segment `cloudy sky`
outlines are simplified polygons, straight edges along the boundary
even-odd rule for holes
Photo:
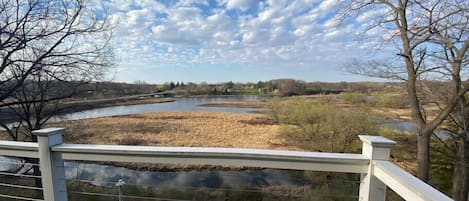
[[[293,78],[308,81],[347,81],[368,80],[369,78],[351,75],[341,71],[343,64],[355,58],[362,58],[373,53],[366,42],[357,39],[358,30],[372,13],[365,13],[337,27],[332,17],[339,7],[339,0],[265,0],[186,0],[182,1],[168,0],[103,0],[96,2],[108,8],[111,21],[117,28],[114,39],[115,51],[119,61],[114,80],[129,82],[141,80],[151,83],[158,83],[170,81],[221,82],[230,80],[243,82],[284,78]]]

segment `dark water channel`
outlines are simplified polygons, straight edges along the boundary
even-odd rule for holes
[[[179,171],[151,171],[135,170],[126,168],[107,165],[90,164],[74,162],[66,162],[65,166],[66,170],[66,179],[73,181],[80,181],[89,182],[95,185],[102,186],[113,187],[120,178],[130,185],[160,187],[187,188],[218,188],[222,186],[229,186],[235,188],[239,188],[247,186],[254,187],[261,187],[283,185],[303,185],[312,184],[311,180],[304,178],[300,171],[295,171],[268,169],[250,170],[201,170]]]

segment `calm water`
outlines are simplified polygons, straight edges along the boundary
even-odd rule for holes
[[[218,107],[201,107],[197,105],[209,103],[234,102],[239,101],[250,101],[267,100],[269,97],[253,96],[221,96],[217,97],[211,97],[189,98],[178,98],[173,102],[162,103],[144,104],[124,106],[114,106],[89,110],[63,115],[54,119],[55,121],[62,120],[73,120],[111,116],[126,115],[147,112],[157,112],[180,111],[216,111],[240,113],[249,112],[259,110],[254,108],[240,108]]]
[[[66,179],[70,181],[76,181],[89,183],[100,186],[113,187],[119,179],[123,179],[128,185],[158,187],[181,188],[219,188],[223,186],[229,186],[235,188],[247,187],[247,186],[256,188],[270,186],[312,185],[313,181],[305,177],[302,171],[295,171],[272,169],[246,170],[233,171],[219,170],[202,170],[180,171],[168,172],[170,171],[152,171],[136,170],[108,165],[74,162],[65,162]],[[0,171],[5,171],[21,167],[16,160],[0,156]],[[31,165],[24,165],[23,170],[30,169]]]
[[[322,192],[331,197],[337,196],[327,189],[321,189],[324,185],[335,189],[339,187],[344,191],[340,193],[339,198],[344,196],[355,197],[357,196],[359,181],[358,175],[341,173],[335,181],[324,181],[329,173],[313,174],[307,171],[300,171],[273,169],[237,170],[201,170],[179,171],[170,172],[166,171],[154,171],[136,170],[115,166],[69,161],[64,163],[65,171],[65,175],[68,182],[79,185],[75,185],[69,189],[72,195],[77,191],[110,193],[117,196],[117,189],[116,184],[120,180],[126,181],[124,187],[131,190],[125,195],[140,195],[138,190],[134,192],[130,189],[153,189],[157,191],[162,198],[179,198],[176,200],[181,200],[178,194],[169,194],[172,192],[177,192],[189,193],[188,201],[190,199],[190,192],[197,192],[201,190],[207,192],[225,192],[219,195],[230,196],[236,195],[241,196],[248,192],[260,195],[269,194],[269,190],[265,191],[264,188],[273,187],[276,189],[291,189],[290,195],[299,196],[309,196],[301,190],[311,190],[311,192],[322,193]],[[10,164],[3,167],[0,165],[0,171],[5,171],[7,167],[15,169],[17,165]],[[81,184],[86,183],[101,187],[103,188],[89,188]],[[237,200],[260,200],[247,197],[246,199],[242,198],[234,199]],[[12,162],[5,158],[0,157],[0,161]],[[28,164],[23,169],[29,169]],[[295,200],[304,200],[299,197]],[[105,200],[118,200],[110,198]],[[273,196],[283,196],[279,194]],[[275,198],[266,200],[275,200]],[[297,195],[294,193],[302,193]]]
[[[416,125],[410,122],[405,121],[401,120],[392,120],[390,121],[389,121],[382,123],[383,126],[389,128],[394,129],[398,131],[409,133],[414,133],[418,130],[417,129]],[[436,135],[437,136],[443,139],[451,136],[451,133],[447,131],[441,130],[436,130],[434,131]]]
[[[237,188],[246,186],[255,187],[262,187],[276,185],[299,185],[312,184],[311,180],[304,178],[302,172],[296,171],[278,170],[274,169],[252,170],[235,171],[201,170],[182,171],[172,172],[149,171],[135,170],[125,168],[106,165],[89,164],[73,162],[68,162],[65,164],[66,172],[66,178],[71,181],[80,181],[89,182],[95,185],[112,187],[119,179],[123,179],[126,183],[141,186],[166,187],[185,188],[198,188],[202,187],[211,188],[218,188],[225,185]]]

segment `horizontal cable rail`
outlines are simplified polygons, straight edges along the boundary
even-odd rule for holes
[[[240,166],[283,169],[325,171],[353,173],[366,173],[369,163],[369,159],[360,154],[327,153],[271,150],[253,149],[223,148],[185,147],[160,147],[138,146],[102,145],[62,144],[52,147],[52,151],[61,153],[64,160],[110,161],[117,162],[131,162],[150,163],[173,164],[185,164],[194,165],[198,164],[230,166]]]
[[[228,188],[218,187],[220,188],[212,187],[177,187],[178,190],[184,189],[191,190],[205,189],[210,190],[222,190],[220,191],[227,190],[241,192],[259,192],[263,189],[262,188],[252,189],[242,189],[232,188]],[[126,183],[125,186],[139,187],[154,188],[161,188],[165,186],[161,186],[146,184],[138,184]],[[92,183],[95,181],[89,180],[74,180],[72,181],[79,182],[88,183]],[[117,183],[115,182],[100,182],[103,183],[115,185]]]
[[[233,188],[213,187],[208,187],[205,186],[201,187],[178,187],[178,189],[197,189],[204,188],[202,189],[222,190],[245,191],[248,192],[259,192],[257,191],[264,189],[261,187],[255,187],[251,190]],[[125,186],[137,186],[141,187],[158,188],[164,187],[165,186],[149,184],[144,184],[126,183]],[[76,179],[72,179],[69,181],[88,183],[93,183],[97,182],[94,180]],[[360,184],[360,181],[352,180],[341,180],[342,183],[355,184]],[[98,183],[102,184],[106,184],[110,186],[114,186],[117,182],[105,182],[101,181]],[[291,187],[306,186],[310,186],[315,184],[302,184],[300,185],[294,185]],[[256,189],[258,189],[257,190],[253,190]]]
[[[40,165],[35,163],[21,162],[16,162],[10,161],[0,160],[0,164],[8,164],[19,165],[34,166],[38,166]]]
[[[153,197],[138,196],[126,195],[121,195],[122,198],[127,198],[144,200],[148,200],[167,201],[189,201],[191,200],[181,199],[173,199],[169,198]],[[100,193],[89,192],[75,191],[70,191],[70,193],[75,194],[93,196],[110,197],[114,197],[118,198],[120,196],[116,194]],[[329,198],[333,197],[338,198],[358,198],[358,196],[342,195],[318,195],[314,196],[317,198],[321,197],[325,198]]]
[[[0,175],[11,176],[23,177],[30,178],[41,178],[41,176],[37,176],[28,174],[12,173],[4,172],[0,172]]]
[[[373,161],[374,169],[374,176],[380,180],[403,198],[407,200],[418,201],[452,201],[452,199],[415,177],[405,171],[392,163],[388,161]]]
[[[23,189],[38,190],[43,190],[42,188],[29,186],[20,185],[10,184],[4,183],[0,183],[0,186],[6,187],[19,188]]]
[[[6,195],[0,194],[0,198],[4,198],[15,199],[19,200],[34,201],[45,201],[41,199],[29,198],[17,196]]]
[[[139,196],[121,195],[122,198],[130,198],[144,200],[149,200],[168,201],[191,201],[189,200],[175,199],[165,198],[149,197]],[[72,191],[69,193],[76,194],[86,195],[93,196],[112,197],[114,197],[118,198],[120,196],[116,194],[98,193],[86,192],[76,191]]]
[[[39,166],[39,164],[26,162],[19,158],[21,155],[34,156],[38,153],[32,154],[33,151],[37,152],[37,144],[35,147],[34,143],[9,142],[5,143],[0,141],[0,153],[4,156],[9,154],[4,154],[3,150],[6,148],[11,148],[16,151],[18,151],[18,155],[9,155],[15,158],[8,158],[9,156],[4,157],[4,159],[0,160],[0,165],[15,165],[11,168],[17,169],[16,172],[0,171],[0,176],[2,176],[0,187],[5,189],[7,193],[16,192],[15,195],[9,194],[0,194],[0,200],[7,199],[15,200],[38,201],[43,201],[42,199],[27,197],[22,193],[27,190],[31,191],[36,191],[42,193],[43,188],[28,185],[14,184],[17,178],[24,182],[29,181],[27,179],[32,181],[35,179],[40,179],[41,176],[32,175],[27,173],[33,166]],[[6,177],[10,177],[6,183],[2,183],[5,182]],[[18,189],[19,190],[10,189],[12,188]],[[9,181],[14,182],[12,183],[8,182]]]

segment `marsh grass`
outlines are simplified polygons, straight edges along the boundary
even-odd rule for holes
[[[156,113],[146,113],[131,115],[72,121],[51,124],[50,126],[54,126],[65,127],[65,141],[70,143],[101,144],[140,145],[177,146],[220,147],[255,148],[270,149],[299,150],[299,147],[287,145],[285,141],[278,131],[280,126],[262,114],[238,114],[219,112],[158,112]]]

